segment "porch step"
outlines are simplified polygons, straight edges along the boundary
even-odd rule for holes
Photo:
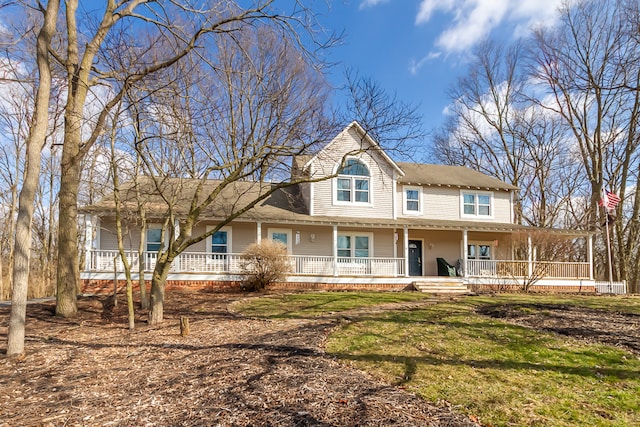
[[[416,281],[413,282],[414,288],[419,291],[431,294],[467,294],[470,292],[466,285],[461,281],[453,280],[447,279],[449,280],[438,280]]]

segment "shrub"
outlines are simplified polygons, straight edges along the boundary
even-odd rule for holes
[[[285,279],[288,274],[293,270],[290,261],[287,256],[287,249],[284,244],[270,240],[266,240],[252,244],[242,253],[241,266],[243,272],[246,276],[241,286],[243,290],[254,291],[263,289],[268,285],[273,282]]]

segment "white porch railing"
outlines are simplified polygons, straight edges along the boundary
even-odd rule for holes
[[[596,290],[598,293],[617,294],[626,294],[627,292],[626,285],[626,281],[618,282],[613,282],[611,283],[607,281],[596,281],[595,284]]]
[[[366,258],[354,257],[344,257],[291,255],[292,274],[299,275],[330,276],[367,276],[400,277],[405,275],[405,263],[403,258],[371,257]],[[488,260],[467,260],[467,277],[488,277],[513,278],[536,277],[550,279],[586,279],[590,278],[588,262],[558,262],[534,261],[530,264],[526,261]],[[171,267],[171,272],[176,273],[190,272],[197,273],[241,274],[242,254],[218,254],[194,252],[184,252],[176,258]],[[90,271],[114,272],[114,263],[120,273],[124,269],[117,250],[96,250],[91,253]],[[144,253],[142,257],[144,271],[150,272],[154,269],[157,257],[157,253]],[[140,259],[137,252],[127,252],[127,257],[133,272],[138,272]]]
[[[306,256],[296,255],[290,256],[292,267],[292,274],[303,275],[330,276],[334,275],[345,276],[374,276],[395,277],[404,275],[404,259],[400,258],[371,257],[367,258],[351,257],[340,257],[336,259],[331,256]],[[196,273],[215,273],[238,274],[242,273],[241,264],[242,254],[221,254],[186,252],[179,255],[172,264],[170,271],[176,273],[192,272]],[[93,271],[114,271],[114,261],[119,272],[124,270],[118,251],[112,250],[97,250],[91,252],[91,262],[89,268]],[[144,253],[142,257],[144,267],[144,271],[150,272],[154,269],[157,258],[157,253]],[[137,272],[139,268],[139,257],[137,252],[127,252],[127,258],[133,272]]]
[[[590,266],[588,262],[562,262],[540,261],[532,261],[530,265],[528,261],[488,260],[468,260],[467,265],[467,275],[471,277],[482,277],[486,276],[495,277],[513,277],[517,278],[530,277],[534,277],[552,279],[589,279],[590,275]]]

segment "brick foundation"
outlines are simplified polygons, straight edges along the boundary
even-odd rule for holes
[[[291,282],[279,282],[271,284],[266,288],[269,290],[285,290],[289,291],[300,290],[354,291],[393,291],[414,290],[412,284],[377,284],[359,283],[343,284],[321,283]],[[199,290],[215,292],[232,291],[237,291],[241,290],[241,282],[237,281],[193,280],[167,280],[166,286],[165,290]],[[114,285],[113,280],[97,279],[83,279],[81,285],[82,293],[91,294],[108,294],[113,293]],[[118,280],[118,292],[124,292],[126,288],[126,280]],[[139,292],[139,281],[133,280],[134,292]],[[150,286],[150,281],[146,281],[148,289]]]

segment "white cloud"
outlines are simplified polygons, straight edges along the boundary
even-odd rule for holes
[[[362,0],[360,3],[359,8],[360,10],[371,7],[374,7],[381,4],[387,3],[390,1],[388,0]]]
[[[416,25],[426,24],[431,21],[437,11],[451,17],[452,24],[443,31],[435,42],[437,47],[447,52],[464,52],[491,33],[491,31],[499,27],[506,27],[516,36],[520,36],[526,33],[531,26],[540,25],[549,25],[555,22],[555,14],[563,0],[422,0],[419,6],[415,21]]]
[[[413,75],[417,74],[424,64],[431,60],[439,58],[443,53],[438,51],[433,51],[428,54],[419,60],[411,59],[409,65],[409,72]]]

